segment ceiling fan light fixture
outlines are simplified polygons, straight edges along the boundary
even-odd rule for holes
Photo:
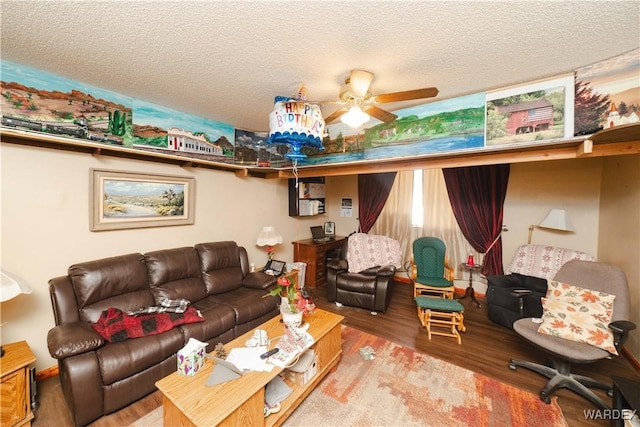
[[[359,127],[366,123],[370,120],[370,116],[361,109],[359,105],[354,105],[344,114],[340,118],[343,123],[353,128]]]
[[[364,98],[368,92],[374,76],[373,73],[363,70],[352,70],[350,74],[349,81],[349,85],[351,89],[352,94],[357,98]]]

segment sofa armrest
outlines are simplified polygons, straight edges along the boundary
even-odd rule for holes
[[[95,350],[104,345],[105,341],[91,326],[88,322],[75,322],[56,326],[48,332],[47,339],[47,343],[50,354],[53,358],[62,359],[75,355]]]
[[[509,289],[527,289],[533,291],[533,293],[542,295],[546,294],[547,288],[547,280],[542,278],[531,276],[522,275],[517,273],[513,273],[508,275],[491,275],[487,276],[488,286],[494,286]]]
[[[383,266],[378,268],[377,272],[375,273],[379,276],[383,276],[385,277],[394,276],[396,271],[396,267],[393,265],[385,265]]]
[[[242,284],[245,287],[255,289],[260,289],[265,290],[276,283],[276,277],[266,274],[262,272],[249,272],[244,278]]]
[[[326,266],[328,268],[336,270],[348,270],[348,262],[344,259],[339,259],[335,258],[327,261]]]

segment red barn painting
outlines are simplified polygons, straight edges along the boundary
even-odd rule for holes
[[[546,99],[537,100],[503,106],[496,106],[497,112],[507,116],[506,130],[508,135],[513,135],[536,132],[551,129],[554,123],[553,113],[554,113],[553,105]]]

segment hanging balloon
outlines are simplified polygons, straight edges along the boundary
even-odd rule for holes
[[[284,156],[293,161],[301,160],[307,157],[301,150],[304,146],[313,147],[320,150],[324,150],[322,143],[322,139],[325,129],[325,123],[318,105],[309,103],[288,97],[276,97],[273,111],[269,114],[269,121],[270,131],[267,143],[272,144],[286,144],[291,147],[291,151]]]

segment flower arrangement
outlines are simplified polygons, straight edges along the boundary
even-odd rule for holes
[[[293,314],[302,312],[304,316],[310,314],[315,310],[315,305],[310,297],[303,295],[300,291],[296,290],[294,283],[287,277],[284,276],[277,279],[277,286],[265,296],[275,296],[279,295],[283,300],[281,307],[281,311]]]

